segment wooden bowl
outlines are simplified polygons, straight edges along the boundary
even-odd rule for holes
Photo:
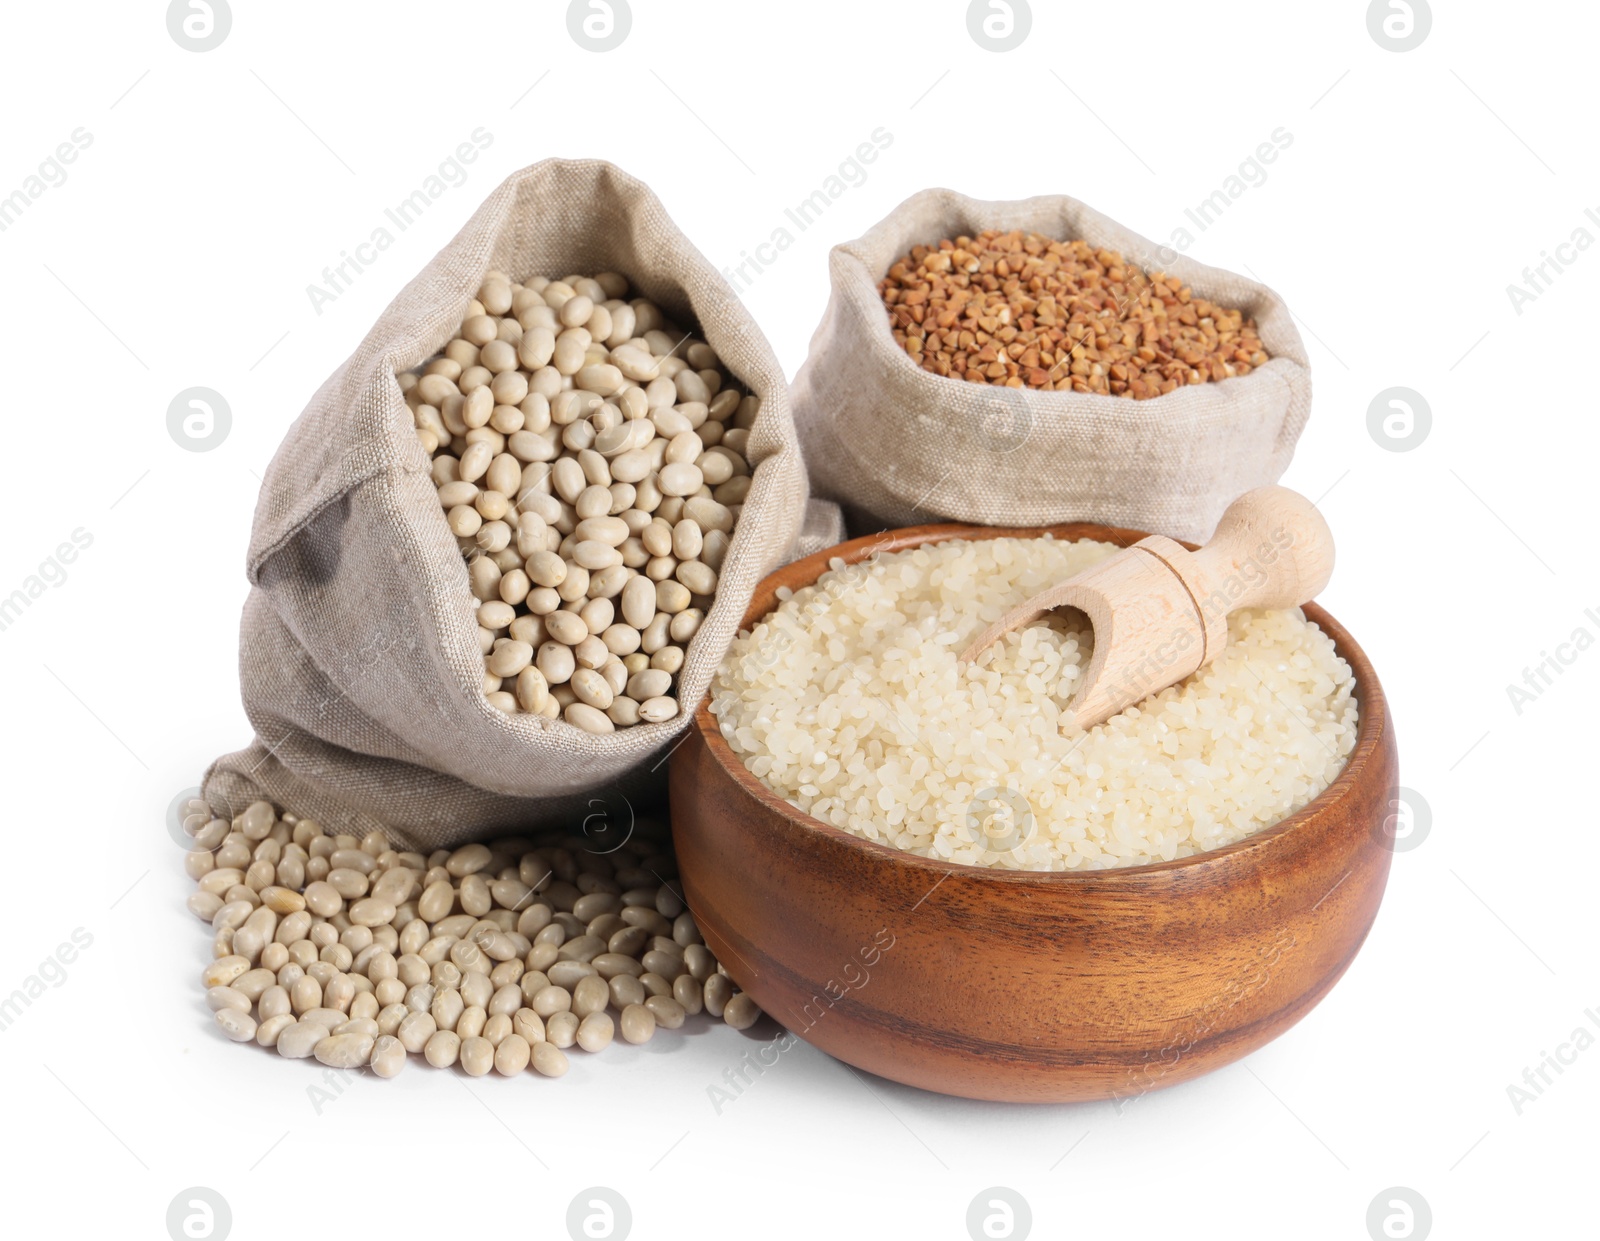
[[[1173,862],[1085,872],[1041,873],[997,870],[940,862],[869,842],[804,814],[770,791],[737,761],[706,705],[670,765],[671,825],[686,897],[707,943],[740,987],[789,1030],[843,1061],[892,1080],[952,1095],[991,1100],[1051,1102],[1125,1098],[1184,1081],[1239,1059],[1288,1029],[1324,996],[1349,966],[1376,916],[1392,858],[1385,827],[1398,779],[1397,751],[1382,689],[1363,651],[1333,618],[1312,604],[1304,610],[1333,640],[1355,675],[1361,717],[1356,748],[1335,782],[1300,812],[1244,841]],[[858,539],[788,565],[760,583],[744,621],[747,628],[774,608],[778,588],[811,585],[835,557],[854,563],[871,554],[946,540],[1039,536],[1047,531],[936,524]],[[1131,530],[1073,523],[1048,529],[1056,537],[1130,544],[1144,536]]]

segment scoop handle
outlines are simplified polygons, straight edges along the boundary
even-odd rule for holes
[[[1086,612],[1095,630],[1095,651],[1073,708],[1084,728],[1179,680],[1217,657],[1227,644],[1227,615],[1239,608],[1292,608],[1311,600],[1329,583],[1334,563],[1334,540],[1325,520],[1309,500],[1288,488],[1268,486],[1242,494],[1224,513],[1209,544],[1192,553],[1170,538],[1152,535],[1064,583],[1049,587],[1000,618],[974,639],[958,658],[969,663],[1006,633],[1036,621],[1048,611],[1068,604]]]
[[[1210,542],[1172,567],[1184,578],[1208,623],[1240,608],[1293,608],[1309,601],[1326,588],[1334,568],[1334,539],[1326,522],[1311,500],[1282,486],[1266,486],[1244,493],[1226,509]]]

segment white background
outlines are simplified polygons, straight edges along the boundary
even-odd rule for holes
[[[1597,250],[1589,250],[1519,315],[1505,289],[1600,209],[1593,141],[1594,6],[1439,3],[1422,46],[1396,54],[1369,37],[1364,2],[1090,5],[1035,2],[1031,36],[1009,54],[982,50],[967,33],[964,3],[635,3],[631,36],[606,55],[580,49],[566,33],[565,4],[236,1],[227,41],[198,55],[168,37],[162,1],[139,3],[7,6],[0,195],[11,193],[80,125],[93,143],[0,237],[8,438],[0,596],[19,586],[79,526],[94,542],[1,638],[12,871],[0,888],[0,994],[9,994],[78,926],[94,943],[0,1040],[5,1076],[8,1234],[164,1237],[168,1201],[196,1184],[227,1198],[238,1238],[321,1232],[564,1237],[567,1202],[595,1183],[626,1195],[640,1239],[698,1234],[965,1237],[967,1203],[992,1184],[1026,1196],[1037,1236],[1363,1238],[1373,1196],[1401,1185],[1427,1198],[1438,1238],[1591,1235],[1600,1047],[1587,1051],[1518,1115],[1506,1090],[1600,1010],[1595,948],[1594,696],[1600,652],[1588,651],[1519,714],[1505,689],[1580,626],[1600,637],[1600,582],[1592,552]],[[991,199],[1068,192],[1161,241],[1278,126],[1294,142],[1188,253],[1266,280],[1295,308],[1315,367],[1316,409],[1285,482],[1319,499],[1340,543],[1339,570],[1322,601],[1358,635],[1384,680],[1398,726],[1404,783],[1431,806],[1432,833],[1396,860],[1383,912],[1351,972],[1304,1022],[1246,1061],[1131,1106],[984,1106],[865,1079],[803,1045],[718,1115],[705,1092],[753,1043],[719,1024],[575,1060],[566,1079],[468,1080],[416,1066],[390,1084],[366,1077],[318,1114],[305,1093],[318,1071],[221,1038],[196,982],[211,936],[181,905],[189,889],[162,817],[213,756],[248,741],[234,662],[246,543],[259,477],[294,416],[392,298],[508,172],[550,155],[606,157],[645,179],[717,266],[735,263],[881,125],[893,146],[745,295],[792,376],[826,301],[826,248],[858,235],[915,189],[940,184]],[[494,143],[456,188],[318,316],[305,290],[480,125]],[[166,432],[168,401],[194,384],[225,394],[234,428],[213,452],[185,452]],[[1393,453],[1368,434],[1368,403],[1396,384],[1424,394],[1434,421],[1420,447]]]

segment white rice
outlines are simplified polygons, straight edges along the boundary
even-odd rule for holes
[[[1113,553],[1112,544],[1045,539],[951,542],[880,556],[849,567],[837,559],[815,585],[797,592],[733,645],[712,688],[712,708],[725,738],[750,772],[799,810],[864,838],[927,857],[975,865],[1034,870],[1104,869],[1189,856],[1243,839],[1305,806],[1335,779],[1354,747],[1358,721],[1353,674],[1328,637],[1299,611],[1241,611],[1230,617],[1228,647],[1208,668],[1087,732],[1058,723],[1092,650],[1092,634],[1055,616],[1007,637],[970,666],[959,665],[957,652],[1004,611]]]

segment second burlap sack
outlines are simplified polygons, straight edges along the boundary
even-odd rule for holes
[[[793,389],[796,418],[815,494],[841,503],[852,534],[942,520],[1013,527],[1091,520],[1201,541],[1209,537],[1227,504],[1246,490],[1277,481],[1287,466],[1312,406],[1309,361],[1286,306],[1272,290],[1251,280],[1170,253],[1082,203],[1062,195],[992,203],[938,188],[913,195],[859,240],[836,246],[830,256],[831,298]],[[1148,401],[1094,394],[998,387],[942,377],[919,368],[896,342],[877,285],[892,265],[912,249],[984,230],[1024,230],[1119,251],[1148,271],[1165,270],[1220,305],[1244,309],[1254,320],[1271,360],[1245,377],[1194,385]]]
[[[787,559],[837,537],[839,522],[822,507],[807,511],[807,486],[782,369],[752,318],[716,270],[683,235],[647,186],[604,162],[549,160],[509,177],[385,311],[351,358],[323,385],[290,429],[263,482],[247,562],[251,590],[241,626],[240,687],[257,740],[212,764],[202,791],[215,809],[234,814],[261,797],[336,831],[359,835],[379,827],[404,846],[426,850],[458,844],[493,831],[622,814],[660,791],[666,754],[689,725],[759,580]],[[723,565],[714,604],[689,646],[675,692],[683,706],[679,719],[595,735],[535,715],[503,715],[483,696],[484,663],[465,561],[449,529],[395,374],[422,363],[448,343],[489,269],[523,277],[616,271],[685,328],[695,323],[728,369],[762,402],[748,442],[754,478]]]

